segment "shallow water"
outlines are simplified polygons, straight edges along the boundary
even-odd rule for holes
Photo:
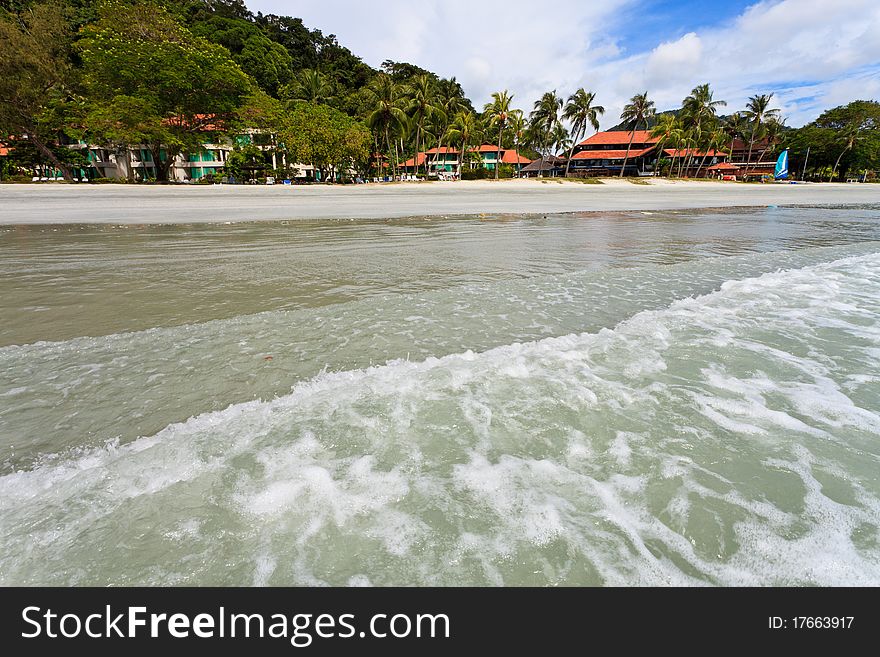
[[[376,222],[132,228],[13,228],[0,233],[0,539],[0,583],[6,584],[740,584],[879,584],[880,580],[880,441],[880,208],[864,207]]]

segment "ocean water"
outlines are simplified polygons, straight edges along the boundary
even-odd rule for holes
[[[143,228],[10,228],[0,238],[0,584],[435,585],[880,585],[880,207],[868,206],[569,216]]]

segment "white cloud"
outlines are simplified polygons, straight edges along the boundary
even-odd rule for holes
[[[647,58],[645,65],[645,84],[651,87],[657,87],[679,82],[689,82],[699,71],[703,56],[702,41],[696,33],[690,32],[676,41],[662,43],[653,50]]]
[[[445,0],[441,2],[422,2],[414,0],[385,0],[380,3],[329,1],[318,3],[294,3],[277,0],[248,0],[248,6],[255,11],[295,14],[303,19],[306,25],[337,35],[340,41],[372,66],[377,66],[385,59],[411,62],[446,76],[456,76],[477,106],[486,102],[492,92],[507,88],[521,107],[528,107],[543,92],[553,88],[568,92],[587,82],[585,74],[591,61],[617,53],[614,42],[603,29],[617,12],[636,0],[559,0],[552,5],[525,0]]]
[[[598,102],[607,107],[603,127],[615,124],[623,105],[631,95],[647,90],[659,109],[675,108],[696,84],[710,82],[717,98],[728,100],[727,112],[742,108],[749,95],[776,91],[776,100],[794,126],[810,120],[824,109],[856,98],[877,97],[880,62],[880,2],[873,0],[767,0],[752,4],[736,18],[709,28],[693,29],[682,36],[649,31],[627,44],[621,44],[614,28],[631,11],[636,21],[640,14],[659,10],[651,0],[559,0],[551,4],[525,0],[447,0],[443,2],[385,0],[381,3],[332,1],[305,3],[276,0],[247,0],[251,9],[301,16],[306,24],[337,35],[340,41],[375,67],[386,59],[411,62],[446,76],[456,76],[477,106],[485,102],[492,91],[508,88],[515,96],[515,104],[527,111],[542,92],[553,89],[566,96],[581,86],[597,92]]]

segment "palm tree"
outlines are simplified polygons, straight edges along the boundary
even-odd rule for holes
[[[498,181],[501,155],[502,136],[511,114],[511,106],[513,95],[506,90],[492,93],[492,101],[486,104],[484,110],[490,126],[497,126],[498,131],[497,144],[497,160],[495,168],[495,179]]]
[[[674,149],[678,151],[684,151],[690,148],[691,131],[678,121],[676,127],[671,131],[669,140]],[[682,177],[684,160],[684,157],[679,157],[678,178]],[[673,167],[671,163],[670,170],[672,171]]]
[[[433,83],[427,75],[418,75],[412,82],[409,88],[409,116],[413,119],[416,130],[415,148],[416,152],[414,159],[417,167],[418,153],[422,150],[421,145],[425,121],[441,111],[436,103]]]
[[[710,88],[709,84],[701,84],[694,88],[691,93],[683,102],[683,109],[685,114],[698,125],[711,120],[716,116],[718,107],[726,106],[726,101],[713,99],[713,93]]]
[[[745,138],[746,125],[746,121],[741,113],[737,112],[728,117],[724,123],[723,128],[730,139],[730,150],[729,154],[731,162],[736,138]]]
[[[751,124],[749,150],[746,165],[747,170],[751,163],[751,159],[753,146],[759,133],[763,122],[771,118],[776,118],[780,111],[778,108],[770,109],[770,103],[774,94],[766,94],[751,96],[747,104],[747,109],[743,114],[746,120]]]
[[[388,154],[392,151],[391,134],[397,132],[401,132],[407,127],[408,121],[406,114],[401,107],[400,88],[391,77],[384,73],[380,73],[373,80],[367,89],[373,108],[367,116],[367,123],[370,128],[378,131],[384,135]],[[395,157],[394,162],[393,175],[397,176],[397,146],[395,142],[394,147]]]
[[[605,108],[599,105],[593,105],[595,98],[595,92],[588,92],[582,87],[569,97],[562,114],[563,118],[571,123],[572,127],[571,133],[572,141],[566,166],[565,174],[567,178],[569,174],[570,163],[575,145],[583,138],[589,124],[595,131],[599,131],[599,116],[604,114]]]
[[[569,133],[569,132],[561,122],[557,121],[550,135],[550,140],[553,152],[558,153],[566,151],[573,147],[573,142]]]
[[[434,116],[435,128],[438,149],[442,148],[444,138],[449,130],[450,124],[459,111],[469,109],[465,104],[463,89],[454,76],[453,77],[448,79],[441,79],[437,84],[437,95],[436,104],[441,113]]]
[[[623,109],[620,118],[624,123],[631,126],[630,133],[630,137],[620,175],[621,179],[623,177],[628,157],[634,137],[635,131],[640,123],[644,122],[647,129],[647,122],[655,113],[654,102],[647,99],[647,92],[633,96],[628,104]]]
[[[563,101],[554,90],[543,94],[533,105],[533,110],[530,114],[530,123],[536,136],[539,140],[542,147],[542,154],[547,156],[547,149],[552,148],[552,134],[559,121],[559,114],[563,106]]]
[[[706,153],[702,159],[696,173],[696,177],[699,177],[709,151],[721,152],[726,145],[727,134],[722,127],[716,125],[706,136],[705,143],[706,149]]]
[[[316,69],[302,69],[295,77],[292,82],[281,89],[281,96],[297,102],[326,103],[334,99],[334,86],[331,80]]]
[[[479,133],[479,127],[477,118],[475,114],[466,110],[461,110],[456,115],[451,124],[447,135],[451,143],[458,142],[460,145],[460,171],[464,168],[465,156],[468,152],[468,147],[474,143],[474,139]]]
[[[773,117],[769,117],[764,125],[764,132],[763,136],[768,140],[766,145],[759,155],[757,162],[761,163],[766,152],[782,140],[780,138],[785,128],[785,118],[780,119]]]
[[[526,122],[522,111],[518,109],[512,110],[508,119],[508,128],[514,139],[514,147],[518,154],[521,143],[526,131]]]
[[[659,159],[663,157],[664,150],[664,146],[672,140],[674,131],[678,128],[679,124],[675,114],[663,114],[658,117],[657,122],[650,132],[652,138],[659,138],[658,159],[658,165],[655,174],[659,174]]]
[[[717,107],[726,106],[726,101],[717,101],[713,99],[713,94],[708,83],[704,83],[695,87],[682,103],[682,114],[684,119],[691,122],[694,131],[695,145],[699,146],[700,142],[713,131],[711,125],[716,122]],[[688,152],[686,168],[690,167],[691,154]],[[706,155],[704,153],[698,172],[705,160]]]
[[[864,138],[860,135],[859,127],[851,127],[841,134],[839,139],[845,146],[836,161],[829,178],[829,182],[832,182],[836,173],[841,160],[846,153],[854,148],[855,144]]]

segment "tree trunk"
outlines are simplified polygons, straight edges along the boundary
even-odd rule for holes
[[[64,180],[70,182],[74,182],[74,177],[71,169],[67,164],[62,162],[48,146],[38,137],[32,133],[25,133],[29,140],[34,144],[35,148],[49,160],[55,168],[61,171]]]
[[[758,122],[754,127],[750,136],[749,148],[747,157],[746,166],[746,175],[748,175],[748,170],[751,163],[752,149],[753,149],[754,139],[757,129],[760,125]]]
[[[134,173],[132,165],[131,150],[128,145],[123,146],[124,150],[125,159],[126,165],[126,177],[129,183],[135,183]]]
[[[845,148],[838,157],[836,162],[834,166],[830,177],[829,178],[829,182],[832,182],[837,171],[840,162],[842,158],[849,149],[850,148]]]
[[[688,145],[685,156],[684,161],[683,173],[689,173],[690,166],[692,157],[690,145]]]
[[[418,161],[418,156],[420,147],[421,131],[421,123],[417,124],[416,147],[416,152],[413,159],[414,165],[414,171],[417,176],[419,170]]]
[[[624,175],[626,165],[631,147],[634,137],[635,127],[631,133],[630,140],[626,151],[624,161],[619,176],[621,179]]]
[[[495,180],[499,180],[499,176],[501,153],[501,147],[503,128],[503,123],[499,123],[499,128],[497,148],[496,156],[495,171]]]
[[[573,154],[574,149],[579,137],[583,135],[582,134],[576,139],[573,134],[572,139],[572,144],[570,150],[569,157],[566,162],[565,177],[568,178],[569,176],[570,164]]]
[[[708,156],[708,150],[710,150],[711,149],[707,149],[706,153],[704,155],[701,159],[695,177],[698,178],[700,177],[700,172],[702,169],[704,165],[705,161]]]
[[[166,158],[164,162],[161,159],[161,145],[157,144],[150,147],[149,149],[153,158],[154,169],[155,169],[157,182],[168,182],[168,175],[174,159],[177,153],[170,151],[166,149]]]
[[[654,176],[659,178],[660,170],[660,160],[662,157],[665,144],[665,140],[660,142],[657,157],[657,161],[655,167]]]

